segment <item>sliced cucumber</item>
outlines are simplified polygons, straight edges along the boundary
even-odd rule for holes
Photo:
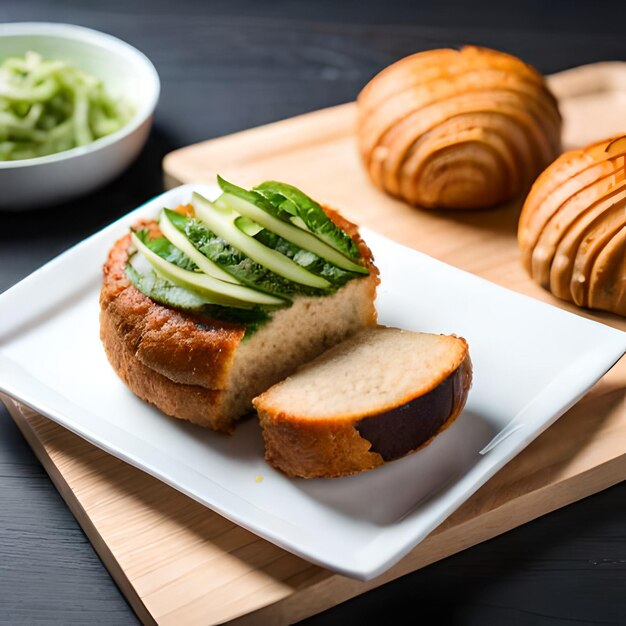
[[[211,276],[183,269],[167,261],[149,249],[139,238],[136,234],[132,232],[131,236],[133,245],[150,263],[154,268],[173,283],[199,293],[211,303],[234,307],[245,308],[254,305],[279,306],[286,306],[286,301],[280,298],[248,288],[244,286],[222,281]]]
[[[302,219],[302,218],[296,215],[297,216],[291,216],[289,219],[291,223],[292,223],[297,227],[308,232],[312,232],[307,225]]]
[[[213,232],[253,260],[281,276],[297,283],[320,289],[328,289],[332,284],[325,279],[309,272],[282,254],[265,246],[246,234],[236,226],[235,221],[240,215],[234,211],[226,211],[223,204],[220,210],[216,210],[213,204],[195,191],[192,196],[192,203],[197,218],[205,223]]]
[[[132,270],[130,277],[134,285],[143,293],[164,304],[170,305],[180,309],[199,312],[205,304],[215,304],[195,292],[172,283],[155,270],[153,266],[141,252],[137,251],[129,259],[127,270]],[[160,296],[158,299],[153,297],[155,293]]]
[[[243,232],[248,236],[253,237],[263,230],[263,227],[255,222],[249,218],[244,216],[238,216],[235,221],[235,225]]]
[[[176,285],[156,271],[140,252],[136,252],[130,257],[129,262],[125,269],[125,273],[132,284],[141,292],[153,300],[166,306],[188,312],[198,316],[246,325],[246,336],[250,335],[264,323],[271,318],[271,313],[260,307],[256,306],[249,308],[237,308],[214,304],[201,296],[197,293]]]
[[[171,211],[164,209],[161,214],[159,222],[159,227],[163,235],[175,246],[187,255],[198,267],[204,273],[217,279],[235,284],[241,284],[238,280],[229,274],[200,252],[184,234],[180,232],[172,222],[169,215]]]
[[[304,223],[306,229],[335,249],[353,260],[359,260],[361,256],[357,244],[351,237],[331,220],[320,205],[296,187],[276,181],[265,181],[252,190],[260,194],[269,201],[272,206],[287,210],[291,215],[296,216]],[[295,225],[300,226],[300,222],[290,219]]]
[[[204,255],[243,284],[258,291],[262,291],[282,298],[290,300],[296,295],[320,295],[329,291],[312,288],[286,279],[254,261],[213,232],[206,224],[195,217],[191,218],[173,212],[170,217],[177,229],[185,234],[195,247]],[[305,267],[309,271],[334,283],[333,279],[321,272]],[[278,237],[261,228],[254,238],[267,235],[263,233]],[[260,243],[277,250],[275,245],[270,245],[263,239],[259,239]],[[145,243],[159,255],[159,251],[152,247],[152,240],[149,244],[142,238]],[[240,216],[237,220],[249,219]],[[279,252],[288,256],[281,248]],[[183,269],[196,269],[187,267]]]
[[[367,268],[357,264],[329,245],[314,235],[290,223],[284,221],[272,215],[260,207],[248,200],[226,191],[216,201],[217,206],[223,208],[227,207],[249,218],[262,226],[303,249],[309,251],[343,269],[357,273],[368,274]]]

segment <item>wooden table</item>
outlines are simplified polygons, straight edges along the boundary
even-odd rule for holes
[[[588,3],[569,2],[566,16],[539,4],[466,7],[466,3],[365,3],[318,2],[261,7],[251,1],[222,3],[109,1],[90,10],[74,4],[35,0],[0,9],[2,21],[43,20],[74,22],[116,34],[143,50],[156,63],[164,86],[150,143],[132,169],[103,191],[59,208],[20,216],[4,216],[0,233],[0,290],[6,289],[50,258],[161,190],[161,158],[167,151],[186,144],[353,99],[361,86],[382,66],[414,50],[469,42],[492,46],[518,54],[546,73],[597,60],[626,59],[619,3],[588,15]],[[561,621],[619,624],[626,620],[626,486],[621,484],[307,620],[309,624],[337,624],[349,621],[379,622],[388,615],[390,606],[420,614],[438,612],[440,624],[551,624]],[[137,623],[134,616],[4,410],[0,411],[0,623]]]

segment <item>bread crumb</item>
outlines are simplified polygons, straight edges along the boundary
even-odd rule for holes
[[[261,475],[257,475],[255,478],[255,482],[257,483],[261,483],[263,480],[263,476]]]

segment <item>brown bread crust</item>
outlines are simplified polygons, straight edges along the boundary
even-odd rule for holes
[[[209,320],[169,308],[150,299],[131,285],[124,271],[128,261],[128,249],[130,245],[130,235],[126,235],[115,244],[103,269],[104,277],[100,298],[101,314],[126,351],[132,353],[137,360],[149,369],[161,374],[174,382],[219,390],[226,387],[228,370],[237,346],[245,334],[245,326]]]
[[[258,412],[265,442],[265,458],[270,464],[291,477],[310,478],[329,478],[349,475],[371,469],[416,451],[430,443],[435,436],[451,425],[464,408],[472,382],[472,363],[467,349],[461,362],[432,381],[431,387],[419,396],[404,398],[395,405],[382,407],[378,413],[346,418],[340,414],[333,419],[313,419],[284,414],[265,401],[262,394],[253,403]],[[440,407],[445,407],[445,413],[434,414],[422,412],[428,405],[427,398],[440,392],[448,394],[448,402],[438,400],[435,404]],[[363,426],[366,421],[377,422],[375,434],[377,439],[375,444],[366,438]],[[426,420],[426,426],[415,431],[409,424],[416,420]],[[399,442],[398,438],[408,433],[408,437]],[[400,414],[404,423],[397,419]],[[402,407],[401,413],[395,412]]]
[[[624,284],[624,239],[626,235],[626,135],[621,134],[563,154],[544,170],[534,183],[520,214],[517,237],[523,266],[534,281],[557,297],[571,302],[580,307],[603,310],[620,315],[626,315],[626,288]]]
[[[155,302],[136,289],[129,281],[124,271],[129,258],[130,233],[115,242],[103,267],[103,282],[100,295],[100,334],[107,357],[118,375],[136,395],[154,405],[169,415],[191,421],[205,427],[228,432],[232,430],[233,420],[240,416],[230,414],[237,391],[229,388],[230,371],[238,347],[247,329],[244,325],[211,320],[178,311]],[[332,209],[324,208],[330,218],[355,240],[372,276],[372,302],[378,280],[378,269],[374,266],[371,252],[359,236],[357,227]],[[157,223],[143,219],[134,226],[150,229],[155,236],[159,233]],[[242,403],[238,399],[236,403],[239,408]]]
[[[225,432],[232,432],[232,418],[223,415],[223,405],[226,398],[227,391],[207,389],[201,386],[177,383],[151,369],[142,363],[119,335],[119,330],[115,325],[115,318],[105,308],[101,312],[101,336],[105,350],[111,364],[122,381],[141,399],[152,404],[168,415],[187,420],[202,426]]]
[[[362,89],[357,98],[357,137],[363,164],[373,184],[392,196],[422,208],[435,209],[477,209],[491,207],[525,192],[535,178],[561,151],[561,117],[557,101],[540,73],[516,57],[494,50],[466,45],[459,50],[435,49],[404,57],[378,74]]]

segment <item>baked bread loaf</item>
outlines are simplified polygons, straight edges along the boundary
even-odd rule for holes
[[[518,195],[529,187],[533,180],[561,151],[561,119],[556,100],[537,71],[516,57],[490,49],[468,46],[460,50],[438,49],[418,53],[404,58],[384,69],[365,86],[357,98],[359,148],[366,169],[373,183],[387,193],[423,208],[454,209],[474,209],[490,207]]]
[[[578,306],[608,311],[626,316],[626,134],[601,141],[581,149],[564,153],[539,176],[525,201],[519,221],[518,240],[523,265],[535,281],[559,298],[573,302]]]
[[[371,469],[415,451],[429,443],[435,435],[450,425],[463,410],[472,381],[472,366],[466,340],[457,337],[413,332],[383,326],[363,330],[323,354],[253,400],[259,416],[264,439],[266,461],[289,476],[307,478],[344,476]]]
[[[272,311],[270,319],[252,332],[249,324],[215,319],[159,303],[138,289],[128,277],[129,255],[134,252],[130,234],[123,237],[114,245],[104,266],[100,303],[100,333],[107,357],[119,376],[136,395],[168,414],[219,431],[230,432],[240,416],[252,410],[252,398],[293,371],[298,366],[359,330],[376,324],[375,298],[378,275],[371,253],[359,236],[357,227],[330,209],[324,209],[331,221],[345,231],[356,244],[368,273],[353,279],[328,295],[295,296],[291,305]],[[142,222],[133,230],[148,233],[146,241],[162,235],[156,222]]]

